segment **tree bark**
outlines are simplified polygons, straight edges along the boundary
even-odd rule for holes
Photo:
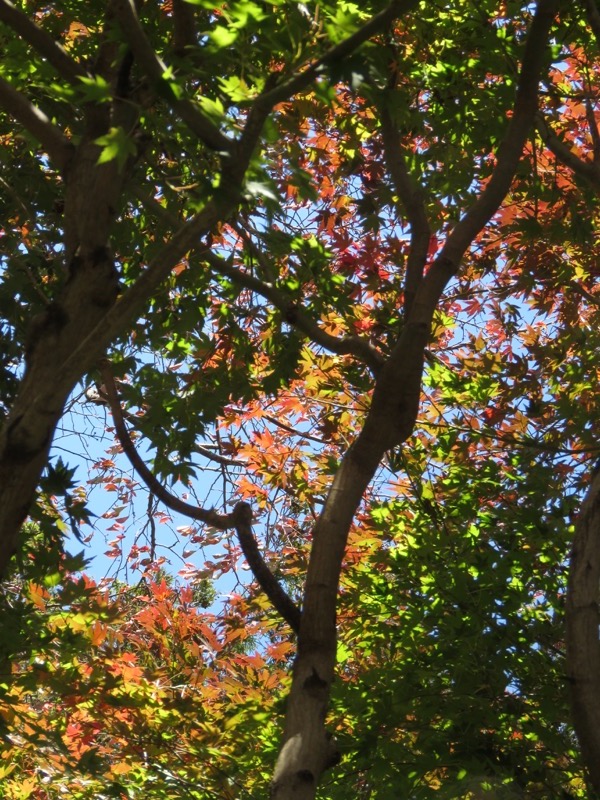
[[[0,436],[0,572],[4,571],[15,549],[19,529],[28,511],[47,457],[55,427],[63,412],[64,404],[75,383],[101,353],[91,346],[73,370],[63,368],[75,346],[102,318],[116,300],[118,292],[118,278],[109,244],[110,230],[122,182],[114,161],[97,167],[100,148],[86,140],[79,145],[65,171],[65,263],[64,286],[56,300],[48,304],[45,310],[31,321],[26,349],[26,370],[20,389]]]
[[[458,271],[463,255],[499,207],[509,190],[537,110],[538,86],[547,51],[548,36],[557,8],[557,0],[540,0],[537,5],[524,53],[512,118],[498,154],[496,167],[485,189],[449,235],[445,245],[426,273],[414,268],[423,275],[411,289],[414,294],[402,333],[389,358],[378,371],[371,406],[362,431],[344,457],[330,490],[322,513],[315,526],[305,589],[297,653],[287,711],[283,742],[271,786],[271,796],[277,800],[312,800],[323,772],[335,763],[338,756],[334,743],[327,735],[325,722],[336,657],[336,603],[343,556],[352,519],[371,480],[386,451],[405,441],[412,433],[418,413],[425,349],[428,343],[433,316],[448,282]],[[388,164],[394,168],[390,130],[386,134]],[[402,184],[402,176],[397,176],[397,182]]]
[[[600,562],[600,472],[597,472],[586,496],[576,523],[576,530],[571,555],[566,610],[567,675],[570,686],[574,728],[578,737],[591,783],[596,793],[600,794],[600,648],[599,627],[600,623],[599,604]]]

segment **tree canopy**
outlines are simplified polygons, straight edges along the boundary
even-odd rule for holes
[[[181,0],[37,3],[0,0],[1,284],[0,368],[1,780],[11,798],[364,798],[585,798],[600,795],[600,654],[598,607],[600,578],[599,371],[600,12],[594,0],[519,2],[289,2]],[[57,429],[76,412],[82,453],[88,436],[104,442],[84,480],[51,448]],[[99,580],[73,543],[109,538],[108,555],[128,568],[116,580]],[[116,499],[100,519],[89,493],[96,485]],[[169,550],[163,537],[175,514],[188,518]],[[215,602],[221,576],[237,576],[224,604]],[[147,494],[147,515],[140,522],[131,503]]]

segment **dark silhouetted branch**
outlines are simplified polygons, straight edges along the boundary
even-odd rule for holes
[[[23,12],[7,0],[0,0],[0,21],[4,23],[23,39],[28,42],[39,55],[48,61],[64,79],[73,84],[78,84],[80,77],[87,75],[86,70],[70,57],[63,47],[48,33],[40,27]]]
[[[312,341],[329,351],[341,355],[351,355],[368,366],[375,374],[385,361],[383,357],[367,340],[355,335],[340,337],[333,336],[322,329],[319,324],[302,310],[296,301],[274,286],[234,267],[227,261],[206,248],[199,255],[208,262],[215,272],[228,278],[234,283],[258,294],[272,303],[282,314],[285,321],[303,333]]]
[[[586,181],[600,195],[600,163],[585,161],[575,154],[565,142],[560,139],[542,113],[538,112],[536,116],[536,125],[542,139],[548,148],[560,162],[569,168],[578,176]]]
[[[137,451],[126,427],[115,383],[108,360],[104,359],[100,364],[100,370],[103,380],[106,397],[112,413],[118,440],[124,452],[137,473],[153,494],[170,509],[220,530],[235,529],[244,555],[256,581],[268,597],[275,608],[296,633],[299,629],[301,612],[275,578],[261,555],[252,531],[252,510],[249,504],[244,502],[238,503],[230,514],[224,515],[219,514],[213,509],[206,509],[186,503],[170,493],[153,474]]]
[[[134,54],[136,61],[152,81],[158,84],[162,83],[167,91],[169,86],[164,77],[167,71],[167,67],[149,42],[140,23],[133,0],[115,0],[114,6],[117,18],[122,26],[123,32]],[[171,97],[167,101],[193,133],[210,148],[217,151],[227,152],[231,149],[233,142],[225,135],[219,129],[201,110],[195,103],[188,99],[178,98],[171,91]]]
[[[0,105],[36,139],[37,139],[59,170],[63,171],[71,156],[73,149],[69,141],[57,127],[52,124],[46,115],[23,95],[12,87],[9,83],[0,77]]]
[[[270,109],[306,88],[329,66],[340,62],[347,57],[375,35],[387,29],[395,19],[409,12],[418,5],[417,0],[395,0],[382,11],[374,16],[365,23],[354,33],[336,45],[310,64],[302,68],[289,78],[273,88],[265,90],[257,99],[255,106],[260,107],[266,107]]]

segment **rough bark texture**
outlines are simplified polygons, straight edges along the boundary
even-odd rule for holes
[[[566,609],[567,629],[567,670],[571,693],[574,726],[578,737],[591,782],[596,793],[600,794],[600,647],[599,628],[600,624],[599,603],[600,565],[600,473],[596,473],[577,519],[575,537],[572,549]]]
[[[74,347],[102,318],[115,301],[118,293],[118,278],[109,244],[110,229],[122,182],[114,162],[96,167],[100,148],[87,141],[79,145],[65,171],[65,234],[66,264],[63,289],[55,301],[49,304],[44,312],[32,320],[28,336],[25,376],[11,412],[4,425],[0,440],[0,570],[4,570],[14,550],[19,528],[27,513],[48,453],[55,427],[62,413],[65,402],[75,383],[101,353],[91,348],[74,369],[64,368]]]

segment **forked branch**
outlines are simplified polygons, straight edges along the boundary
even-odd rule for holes
[[[558,0],[538,0],[527,39],[518,80],[513,112],[504,137],[498,149],[496,164],[486,187],[451,232],[444,246],[424,278],[414,304],[411,316],[414,322],[429,325],[438,302],[449,280],[456,274],[464,254],[498,209],[508,193],[523,153],[524,146],[536,119],[540,78],[548,55],[548,39],[559,5]]]

